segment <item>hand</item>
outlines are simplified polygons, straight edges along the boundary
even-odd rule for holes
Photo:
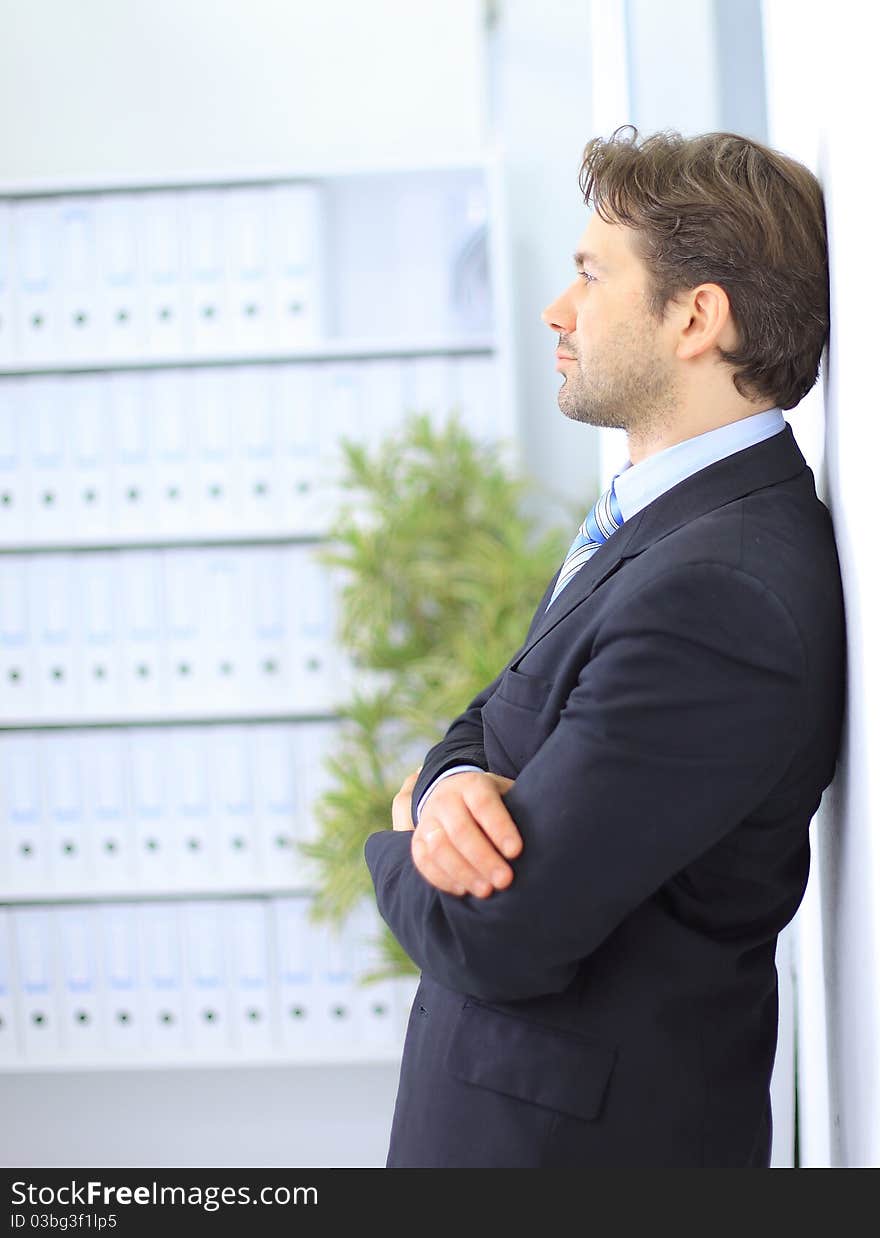
[[[439,890],[461,896],[467,893],[483,898],[509,885],[514,873],[501,854],[513,859],[522,850],[522,839],[502,800],[502,795],[514,785],[514,780],[487,772],[466,771],[450,776],[439,783],[426,802],[411,844],[413,862],[422,876]]]
[[[420,766],[414,772],[407,776],[397,793],[392,800],[392,819],[393,829],[397,831],[414,830],[412,822],[412,793],[422,766]]]

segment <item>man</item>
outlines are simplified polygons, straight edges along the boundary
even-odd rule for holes
[[[776,940],[801,903],[809,868],[808,826],[833,773],[842,723],[845,650],[842,593],[830,518],[784,416],[814,384],[828,329],[828,274],[821,189],[806,167],[734,134],[639,136],[634,132],[586,147],[579,184],[594,211],[578,244],[575,281],[541,316],[557,337],[561,411],[573,420],[626,430],[629,457],[585,521],[541,602],[520,650],[456,720],[394,799],[392,829],[371,834],[364,847],[381,914],[422,973],[407,1029],[388,1166],[614,1167],[768,1166],[771,1146],[770,1082],[777,1040]]]

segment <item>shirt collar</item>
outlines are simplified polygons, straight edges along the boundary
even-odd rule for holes
[[[762,441],[783,430],[786,424],[782,411],[774,407],[685,440],[650,456],[635,465],[628,459],[614,476],[614,489],[624,520],[629,519],[666,491],[693,474],[725,457]]]

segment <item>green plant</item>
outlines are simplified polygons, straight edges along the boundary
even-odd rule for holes
[[[358,900],[373,893],[362,850],[367,834],[390,826],[392,797],[463,706],[495,676],[521,642],[536,604],[569,545],[571,529],[537,533],[521,509],[525,495],[538,489],[533,482],[512,476],[499,461],[499,447],[474,440],[453,411],[442,428],[434,428],[427,413],[411,414],[398,433],[385,438],[373,456],[362,446],[343,439],[343,489],[352,499],[344,503],[318,560],[341,571],[343,579],[338,637],[358,669],[359,686],[350,703],[341,706],[341,746],[326,763],[333,782],[316,804],[318,838],[299,845],[318,873],[312,918],[340,924]],[[369,978],[413,972],[415,968],[387,928],[379,945],[383,966]]]

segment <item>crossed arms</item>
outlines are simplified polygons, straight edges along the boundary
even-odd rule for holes
[[[572,981],[580,963],[633,911],[670,878],[741,823],[779,781],[797,749],[804,720],[805,657],[797,631],[786,609],[762,582],[738,569],[707,562],[671,569],[621,600],[600,630],[551,734],[512,781],[491,774],[461,773],[441,781],[425,803],[417,826],[372,833],[364,845],[380,912],[407,953],[422,970],[446,987],[489,1000],[513,1000],[561,991]],[[497,685],[497,679],[452,723],[443,740],[427,755],[423,773],[430,777],[461,762],[485,765],[480,711]],[[487,896],[474,895],[478,876],[504,864],[511,874]],[[508,866],[497,850],[509,834],[520,847]],[[395,796],[397,820],[403,827],[406,791]]]

